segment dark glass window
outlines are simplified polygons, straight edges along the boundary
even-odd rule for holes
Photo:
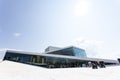
[[[73,56],[74,55],[73,50],[72,48],[67,48],[65,49],[64,49],[52,52],[48,53],[49,54],[53,54],[64,55]]]
[[[55,68],[66,67],[76,67],[83,66],[84,63],[85,65],[87,61],[83,61],[74,59],[63,58],[48,56],[50,57],[45,56],[35,55],[26,54],[11,52],[7,52],[5,56],[4,60],[8,60],[22,63],[33,65],[47,67]],[[72,48],[70,48],[68,49],[63,51],[64,52],[65,51],[67,55],[68,53],[69,55],[69,53],[73,55],[73,51]],[[78,50],[77,54],[79,52]],[[75,50],[77,51],[76,48]],[[85,56],[84,54],[83,57]]]
[[[81,57],[87,57],[86,54],[85,50],[84,50],[77,48],[73,48],[74,54],[74,56]]]
[[[4,58],[4,60],[8,60],[22,63],[30,64],[34,65],[41,66],[46,63],[46,58],[43,56],[32,55],[26,54],[17,53],[7,52]]]
[[[29,55],[16,53],[7,52],[4,59],[7,60],[9,60],[19,62],[25,63],[30,62],[30,57],[32,56]]]
[[[54,54],[63,55],[72,56],[83,57],[87,57],[86,54],[85,50],[73,47],[69,47],[71,48],[68,48],[56,51],[48,53],[49,54]]]

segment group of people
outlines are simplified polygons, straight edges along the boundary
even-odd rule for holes
[[[93,68],[91,69],[98,69],[98,67],[103,68],[105,68],[105,64],[104,61],[99,61],[101,62],[88,62],[88,66],[91,67]]]
[[[75,62],[67,63],[66,62],[62,63],[56,62],[57,63],[48,62],[47,65],[48,68],[62,68],[75,67],[92,67],[92,69],[98,69],[98,67],[103,68],[105,68],[105,64],[104,61],[98,61],[100,62],[93,61],[89,61],[91,62],[82,63],[80,64],[79,62]]]

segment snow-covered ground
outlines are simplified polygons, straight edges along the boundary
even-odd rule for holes
[[[94,69],[88,68],[64,68],[50,69],[34,66],[24,64],[20,63],[13,62],[9,61],[2,61],[4,62],[0,62],[0,80],[120,80],[120,76],[119,78],[120,72],[120,66],[109,67],[105,68]]]

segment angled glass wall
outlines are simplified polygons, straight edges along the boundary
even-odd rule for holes
[[[22,63],[35,65],[38,66],[45,66],[46,64],[46,58],[43,56],[31,55],[27,54],[15,53],[10,52],[6,52],[6,54],[4,58],[4,60],[8,60]]]
[[[4,60],[15,61],[13,62],[18,62],[22,63],[27,64],[38,66],[46,67],[51,68],[60,68],[75,67],[82,67],[83,64],[86,64],[86,66],[88,61],[84,61],[73,59],[63,58],[48,56],[50,57],[46,56],[34,55],[26,54],[11,52],[7,52],[4,58]]]
[[[60,50],[47,53],[48,54],[52,54],[63,55],[70,56],[83,57],[87,57],[86,54],[85,50],[74,47],[70,47],[68,48],[62,49]]]
[[[73,49],[71,48],[67,48],[65,49],[59,50],[47,53],[47,54],[51,54],[64,55],[73,56],[74,54],[73,53]]]
[[[85,50],[73,47],[73,50],[74,56],[81,57],[82,58],[87,57]]]
[[[6,54],[4,58],[4,60],[15,61],[13,62],[18,62],[26,64],[28,64],[32,65],[45,67],[50,68],[61,68],[76,67],[86,67],[88,66],[88,62],[91,60],[86,60],[76,59],[70,58],[66,56],[66,58],[64,57],[54,56],[50,55],[52,56],[48,55],[50,56],[46,55],[39,55],[27,54],[29,53],[25,54],[26,53],[22,54],[24,53],[12,52],[6,52]],[[77,53],[77,57],[78,56],[82,57],[80,56],[85,57],[87,56],[82,54],[81,56],[81,52],[79,55],[78,53],[82,51],[80,50],[79,52],[79,49],[75,48],[70,48],[67,50],[72,50],[72,53],[70,54],[74,54]],[[95,62],[97,63],[97,61],[92,61]],[[110,63],[106,63],[104,64],[108,64]]]

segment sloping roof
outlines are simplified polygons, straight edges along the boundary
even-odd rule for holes
[[[98,68],[97,70],[95,69],[83,67],[84,68],[61,68],[53,69],[55,68],[50,69],[49,67],[49,69],[35,66],[29,65],[24,64],[10,61],[4,61],[0,63],[0,80],[120,80],[120,66],[114,66],[103,68]]]
[[[18,51],[11,50],[7,50],[7,52],[18,53],[22,54],[35,55],[43,56],[50,57],[54,57],[63,58],[74,59],[88,61],[102,61],[112,63],[118,63],[118,61],[116,60],[107,59],[93,58],[87,58],[89,57],[83,58],[72,56],[68,56],[60,55],[50,54],[38,53],[34,52],[30,52]]]

